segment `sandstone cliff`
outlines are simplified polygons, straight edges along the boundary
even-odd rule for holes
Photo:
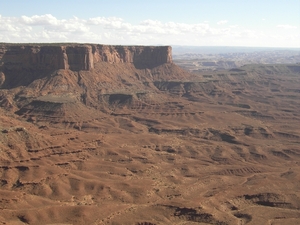
[[[172,56],[171,47],[169,46],[156,47],[150,46],[113,46],[97,45],[93,45],[93,55],[95,61],[102,61],[112,63],[132,63],[138,68],[145,68],[154,67],[166,63],[172,63]]]
[[[2,44],[0,47],[0,56],[2,71],[9,70],[21,70],[34,68],[46,70],[69,69],[74,71],[83,70],[89,70],[94,68],[94,63],[101,61],[101,62],[116,63],[132,63],[140,67],[146,68],[172,62],[171,47],[167,46],[156,47],[152,46],[112,46],[88,44],[70,44],[62,45],[58,44],[52,45],[38,45],[20,44],[16,45]]]
[[[171,63],[172,61],[171,47],[167,46],[156,47],[152,46],[113,46],[90,44],[0,44],[0,87],[4,88],[29,84],[33,80],[48,75],[52,72],[59,69],[77,71],[83,70],[88,71],[94,69],[95,63],[102,62],[106,62],[111,64],[118,63],[128,63],[133,64],[136,68],[141,69],[152,68],[167,63]]]

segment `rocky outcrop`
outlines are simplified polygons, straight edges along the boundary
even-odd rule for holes
[[[92,51],[92,47],[88,45],[83,45],[85,46],[62,46],[65,50],[63,54],[67,61],[67,63],[65,59],[64,63],[66,66],[65,70],[66,69],[75,70],[73,71],[85,70],[89,70],[94,68],[94,65]]]
[[[132,63],[138,68],[149,68],[157,66],[166,63],[172,63],[172,51],[170,46],[163,46],[159,47],[149,46],[115,46],[97,45],[93,45],[93,54],[95,62],[100,61],[112,63]]]
[[[167,63],[171,63],[172,61],[171,47],[167,46],[156,47],[152,46],[113,46],[90,44],[4,44],[0,44],[0,88],[9,88],[23,85],[27,85],[35,79],[50,75],[53,72],[60,69],[66,70],[79,71],[83,70],[88,71],[93,70],[95,64],[99,62],[106,62],[111,64],[120,63],[126,63],[133,64],[136,68],[141,69],[152,68]]]
[[[77,46],[71,46],[47,45],[43,46],[33,45],[5,45],[1,47],[2,53],[0,53],[0,58],[2,66],[2,70],[5,74],[5,71],[36,70],[56,70],[61,69],[82,70],[89,70],[93,68],[92,47],[83,45]]]
[[[28,70],[32,69],[39,70],[46,70],[69,69],[74,71],[85,70],[90,70],[94,68],[94,63],[98,62],[119,63],[132,63],[140,68],[145,68],[154,67],[166,63],[172,63],[171,47],[167,46],[156,47],[152,46],[114,46],[85,44],[47,44],[36,45],[26,44],[2,44],[0,47],[0,59],[2,70],[3,72],[13,70]]]

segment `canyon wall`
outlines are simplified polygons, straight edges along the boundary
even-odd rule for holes
[[[156,47],[148,46],[113,46],[89,44],[44,44],[40,45],[22,44],[0,44],[0,71],[4,72],[14,70],[14,71],[27,70],[48,70],[69,69],[74,71],[85,70],[90,70],[94,68],[94,63],[100,62],[117,63],[133,63],[138,68],[145,68],[154,67],[166,63],[171,63],[172,61],[171,47],[167,46]]]
[[[112,63],[132,63],[138,68],[145,68],[154,67],[166,63],[172,63],[172,50],[170,46],[162,46],[158,47],[150,46],[117,46],[97,45],[93,45],[93,54],[95,62],[100,61]]]

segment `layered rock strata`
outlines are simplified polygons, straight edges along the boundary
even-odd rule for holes
[[[106,62],[111,64],[118,63],[126,63],[133,64],[136,68],[141,69],[152,68],[163,64],[172,62],[172,58],[171,47],[167,46],[153,47],[155,46],[114,46],[90,44],[8,44],[4,43],[0,45],[0,88],[9,88],[27,85],[36,79],[49,75],[59,69],[77,71],[91,71],[97,62]]]
[[[172,51],[170,46],[153,47],[151,46],[115,46],[97,45],[93,45],[93,57],[95,61],[102,61],[112,63],[133,63],[136,67],[141,68],[147,68],[157,66],[166,63],[172,63]]]
[[[166,63],[171,63],[172,61],[171,47],[167,46],[156,47],[148,46],[114,46],[85,44],[56,44],[40,45],[20,44],[16,45],[2,44],[0,47],[0,55],[1,69],[3,72],[13,70],[28,70],[32,69],[39,70],[48,70],[69,69],[74,71],[83,70],[90,70],[94,68],[94,63],[101,61],[101,62],[116,63],[132,63],[141,68],[145,68],[157,66]]]

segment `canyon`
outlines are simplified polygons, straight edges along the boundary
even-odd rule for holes
[[[173,63],[171,46],[113,46],[94,44],[60,43],[56,44],[16,44],[0,43],[0,224],[125,224],[144,225],[173,224],[237,224],[300,224],[300,127],[300,64],[251,64],[226,70],[189,72]]]

